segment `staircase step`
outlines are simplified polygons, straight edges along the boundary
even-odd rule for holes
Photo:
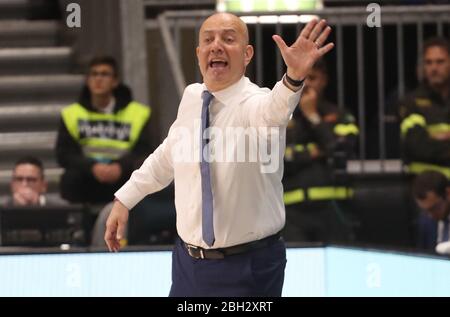
[[[49,74],[68,73],[71,69],[71,63],[72,49],[69,47],[36,47],[32,48],[6,48],[0,49],[0,76],[8,75],[37,74]]]
[[[0,147],[2,151],[29,149],[27,150],[44,149],[53,149],[56,138],[56,132],[51,131],[49,132],[41,132],[37,133],[31,132],[5,133],[0,133]]]
[[[57,133],[56,131],[49,131],[45,132],[26,132],[4,133],[0,133],[0,154],[0,170],[7,170],[12,168],[16,160],[23,156],[32,155],[40,158],[43,162],[45,167],[57,167],[54,150]]]
[[[57,21],[38,21],[16,20],[0,20],[0,47],[49,47],[57,45],[57,35],[59,26]]]
[[[66,103],[48,104],[18,104],[14,105],[0,106],[0,126],[2,132],[23,132],[25,126],[28,130],[37,131],[42,131],[57,130],[60,118],[60,111],[64,106],[69,104],[69,102]]]
[[[84,81],[84,75],[32,75],[30,76],[4,76],[0,77],[0,103],[25,102],[32,102],[41,103],[50,100],[59,100],[63,99],[75,100],[79,94]]]
[[[26,19],[28,15],[28,0],[0,0],[0,19]]]

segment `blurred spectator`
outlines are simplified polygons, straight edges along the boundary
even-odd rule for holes
[[[143,161],[153,149],[150,127],[151,108],[133,101],[130,90],[124,85],[120,84],[116,62],[112,57],[101,56],[95,58],[90,62],[86,82],[78,102],[63,108],[61,115],[61,119],[56,146],[56,152],[58,163],[66,169],[61,180],[61,196],[71,202],[90,203],[106,203],[112,201],[114,192],[129,178],[133,170],[139,167]]]
[[[408,95],[400,103],[401,130],[403,147],[403,159],[410,173],[417,174],[427,170],[439,171],[450,178],[450,54],[450,48],[448,40],[443,38],[435,38],[424,42],[423,61],[423,82],[415,91]]]
[[[129,220],[121,242],[122,246],[129,245],[172,244],[176,236],[176,213],[173,201],[174,189],[172,185],[162,191],[148,196],[139,203],[130,211]],[[99,213],[92,231],[91,246],[106,248],[104,237],[105,233],[107,219],[113,207],[113,202],[105,206]]]
[[[306,79],[306,86],[300,101],[299,107],[295,110],[287,128],[285,160],[285,174],[283,182],[285,192],[284,199],[286,207],[286,225],[284,235],[287,241],[314,241],[347,240],[349,231],[344,217],[335,201],[347,199],[352,195],[345,178],[336,178],[336,172],[345,172],[347,159],[353,156],[357,139],[358,131],[354,117],[346,111],[339,110],[337,106],[325,99],[324,92],[328,82],[327,70],[324,61],[318,61]]]
[[[21,158],[16,162],[12,173],[12,177],[10,183],[11,197],[6,200],[5,206],[40,206],[62,204],[62,200],[53,199],[46,197],[47,187],[47,182],[45,178],[43,164],[39,159],[30,156]]]
[[[419,247],[425,249],[434,249],[440,243],[449,241],[449,234],[450,230],[449,226],[450,204],[450,185],[446,176],[438,172],[432,171],[427,171],[417,176],[413,185],[413,196],[421,210],[425,212],[425,216],[419,218],[418,228],[419,230]]]

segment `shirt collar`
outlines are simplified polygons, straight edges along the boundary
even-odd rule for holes
[[[240,80],[228,87],[219,91],[214,92],[212,93],[216,100],[225,105],[228,105],[232,103],[230,101],[234,98],[238,97],[242,94],[239,93],[244,89],[247,78],[243,75]],[[205,90],[206,89],[207,89],[205,84],[203,84]]]
[[[111,97],[111,99],[107,106],[104,108],[103,109],[97,108],[96,109],[98,112],[106,114],[112,114],[115,106],[116,101],[114,97]]]

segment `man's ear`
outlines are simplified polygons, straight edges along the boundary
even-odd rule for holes
[[[247,45],[245,52],[245,66],[247,66],[251,61],[254,54],[254,49],[252,45]]]

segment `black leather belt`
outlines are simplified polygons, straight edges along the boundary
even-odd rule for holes
[[[281,239],[280,233],[258,240],[238,245],[225,248],[211,249],[206,249],[183,242],[183,244],[186,248],[190,256],[197,259],[222,259],[227,256],[239,254],[247,252],[251,250],[262,248],[267,246]]]

